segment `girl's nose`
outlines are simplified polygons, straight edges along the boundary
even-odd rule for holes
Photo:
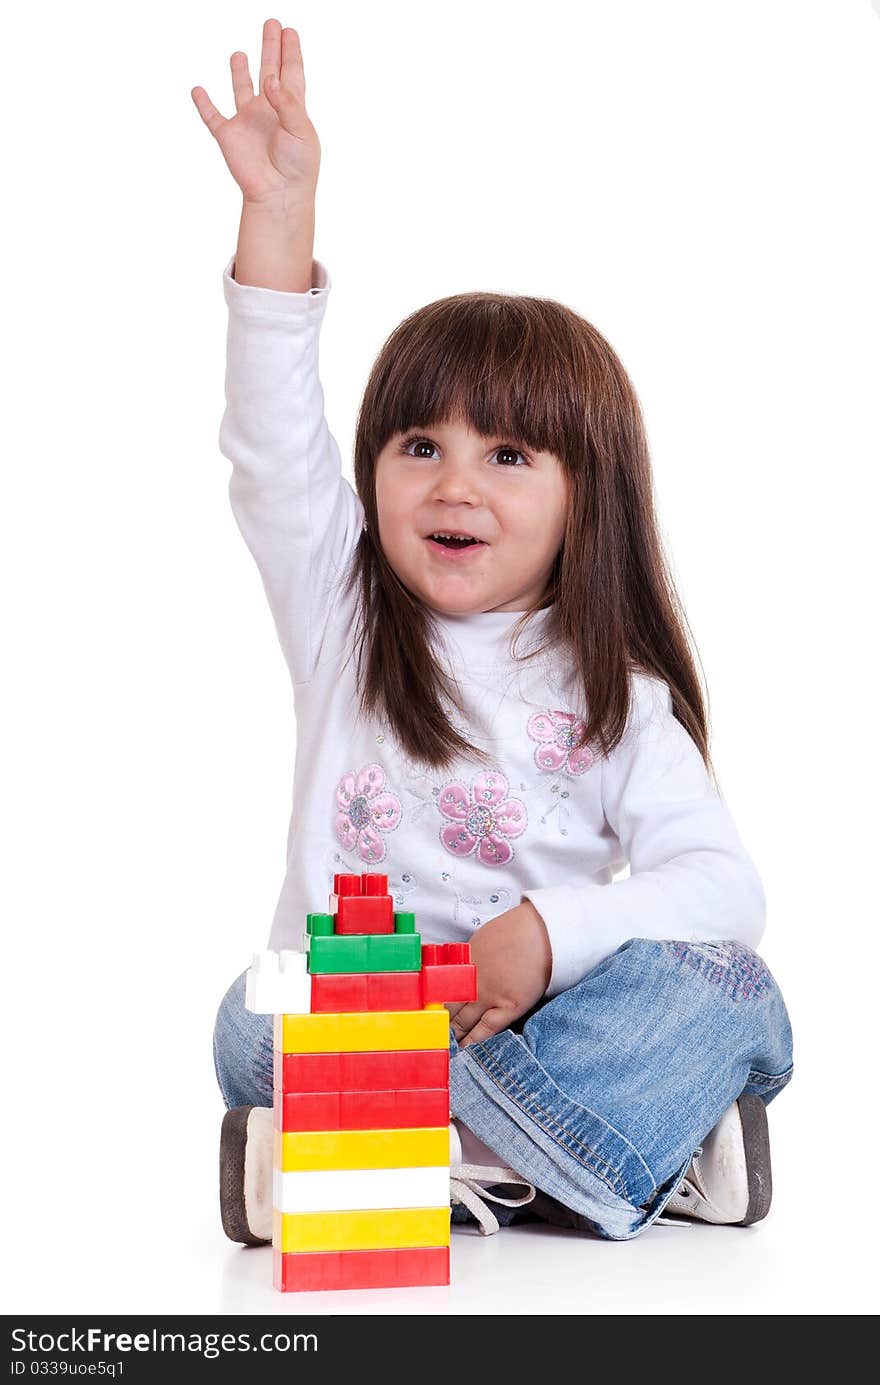
[[[471,468],[464,464],[456,465],[447,458],[439,469],[433,490],[434,498],[450,503],[469,503],[478,507],[482,502],[482,497],[477,480]]]

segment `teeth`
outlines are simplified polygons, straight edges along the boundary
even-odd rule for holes
[[[473,538],[473,536],[448,533],[443,531],[438,531],[431,535],[431,537],[438,538],[438,537],[459,538]]]

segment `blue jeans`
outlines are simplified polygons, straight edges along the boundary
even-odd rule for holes
[[[780,990],[765,963],[753,950],[738,942],[694,943],[634,938],[626,942],[571,989],[542,1004],[509,1029],[462,1049],[450,1035],[450,1105],[453,1116],[460,1117],[502,1160],[542,1190],[589,1220],[598,1235],[613,1240],[629,1239],[645,1231],[660,1214],[684,1177],[697,1147],[739,1095],[752,1092],[768,1104],[792,1078],[792,1029]],[[272,1104],[273,1057],[272,1020],[244,1010],[244,975],[233,983],[220,1006],[214,1036],[215,1068],[226,1106]],[[516,1219],[516,1210],[497,1206],[500,1222]]]

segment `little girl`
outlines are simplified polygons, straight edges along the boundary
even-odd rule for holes
[[[453,295],[416,310],[390,334],[373,366],[357,421],[354,491],[342,476],[339,450],[325,423],[317,351],[332,281],[312,252],[320,144],[305,109],[303,64],[297,31],[265,22],[258,94],[241,51],[231,57],[236,116],[224,120],[200,86],[191,95],[244,195],[238,245],[222,279],[229,313],[225,411],[218,442],[233,468],[229,490],[234,514],[262,576],[293,685],[298,734],[287,869],[268,946],[299,948],[307,911],[324,909],[335,873],[387,872],[396,909],[412,911],[425,941],[469,941],[478,972],[478,1001],[450,1008],[451,1186],[454,1221],[476,1219],[484,1232],[529,1215],[617,1240],[639,1235],[663,1213],[745,1226],[767,1215],[771,1190],[766,1106],[792,1078],[792,1035],[783,997],[756,949],[764,929],[763,888],[712,779],[702,694],[657,531],[645,429],[632,383],[608,342],[589,322],[555,300],[475,292]],[[245,1010],[243,975],[222,1000],[214,1038],[216,1071],[226,1105],[220,1173],[224,1228],[237,1241],[271,1238],[272,1020]]]

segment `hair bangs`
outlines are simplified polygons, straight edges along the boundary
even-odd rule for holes
[[[478,435],[508,440],[535,450],[554,451],[560,437],[569,433],[562,420],[564,393],[559,387],[566,374],[557,358],[559,333],[545,315],[523,310],[518,302],[483,294],[465,294],[435,302],[403,322],[387,341],[374,380],[369,417],[363,420],[374,457],[395,434],[445,423],[466,422]]]

